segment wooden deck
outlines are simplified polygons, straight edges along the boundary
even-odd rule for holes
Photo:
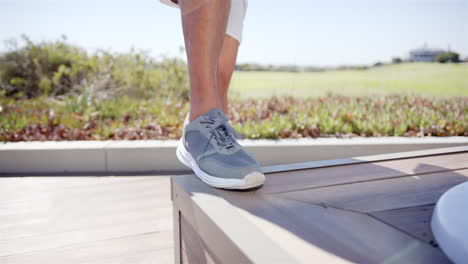
[[[437,246],[430,229],[430,222],[433,208],[439,197],[450,188],[468,180],[468,146],[450,149],[381,155],[332,161],[269,167],[265,185],[259,190],[248,192],[235,192],[209,188],[197,178],[190,175],[173,177],[172,188],[175,212],[175,253],[180,263],[327,263],[451,263]]]
[[[0,264],[20,264],[105,263],[173,263],[172,205],[170,199],[170,176],[101,176],[35,177],[0,177]]]
[[[243,231],[254,237],[256,233],[264,238],[263,244],[256,244],[260,252],[270,246],[281,249],[276,252],[269,252],[270,256],[278,256],[282,252],[289,256],[297,250],[304,252],[295,259],[307,260],[315,253],[325,258],[355,260],[367,256],[374,256],[373,260],[381,260],[384,255],[394,257],[385,259],[398,263],[399,258],[421,247],[436,252],[428,223],[436,199],[448,188],[468,179],[467,152],[442,155],[430,155],[414,158],[397,158],[385,161],[369,160],[364,162],[353,159],[267,167],[267,183],[263,188],[254,192],[228,192],[209,188],[192,175],[174,177],[188,180],[186,187],[196,187],[206,193],[191,192],[197,207],[183,208],[188,212],[179,219],[184,225],[182,230],[184,241],[173,242],[173,213],[170,192],[170,176],[66,176],[0,177],[0,264],[59,263],[172,263],[180,245],[197,241],[199,246],[193,249],[200,251],[205,246],[233,246],[239,237],[226,244],[221,240],[206,240],[206,236],[220,235],[216,231],[199,235],[199,230],[206,219],[194,209],[206,207],[216,223],[232,224],[255,223],[244,227]],[[391,234],[403,244],[403,248],[390,247],[385,251],[376,253],[368,250],[370,246],[381,247],[380,237]],[[234,207],[228,220],[216,205]],[[218,256],[212,252],[199,259],[203,262],[219,261]],[[241,249],[261,240],[249,236]],[[347,222],[349,228],[340,227],[339,222],[350,215],[355,215]],[[354,234],[355,230],[376,232],[371,236]],[[234,263],[241,258],[237,251],[230,251]],[[359,244],[358,249],[345,245],[348,239]],[[440,252],[435,254],[434,260],[446,260]],[[312,214],[313,210],[327,213],[322,217]],[[230,229],[229,225],[226,230],[238,233],[238,228]],[[354,250],[355,254],[350,257],[345,252]],[[298,228],[306,222],[308,229]],[[271,209],[281,213],[277,216]],[[216,196],[222,200],[212,200]]]

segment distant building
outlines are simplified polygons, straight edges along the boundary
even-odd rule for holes
[[[425,46],[422,48],[411,50],[409,54],[409,60],[413,62],[434,62],[436,61],[436,57],[440,54],[446,52],[446,51],[439,49],[431,49],[427,48],[427,45],[423,45]]]

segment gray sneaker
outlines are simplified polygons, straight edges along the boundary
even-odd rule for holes
[[[214,108],[203,115],[188,123],[188,117],[184,123],[183,132],[176,153],[178,158],[183,164],[192,169],[201,180],[213,187],[227,189],[247,189],[256,187],[262,185],[265,181],[265,177],[261,170],[260,166],[252,155],[249,155],[236,140],[232,132],[234,129],[230,126],[227,118],[220,108]]]
[[[231,131],[236,139],[246,139],[246,136],[245,135],[238,132],[234,129],[231,130],[233,131]],[[184,128],[189,122],[189,117],[190,111],[186,116],[184,121],[183,126]],[[249,153],[252,155],[250,152]]]

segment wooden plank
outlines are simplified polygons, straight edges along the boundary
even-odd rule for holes
[[[97,185],[106,185],[116,183],[121,183],[137,181],[168,181],[170,177],[168,176],[130,176],[132,175],[110,176],[77,175],[71,176],[34,176],[24,175],[20,177],[1,177],[0,193],[5,196],[8,191],[12,195],[20,196],[28,194],[32,192],[39,194],[46,192],[62,191],[75,188],[96,186]]]
[[[393,178],[435,172],[467,168],[468,153],[453,154],[440,156],[432,156],[398,160],[381,161],[362,164],[347,165],[331,167],[292,171],[267,174],[267,180],[262,190],[264,193],[274,193],[287,192],[315,188],[348,183]]]
[[[174,202],[190,224],[196,229],[198,234],[212,252],[216,252],[216,256],[220,259],[240,263],[290,263],[295,261],[264,234],[255,227],[232,206],[216,193],[215,189],[208,186],[193,175],[177,176],[172,178],[172,190]]]
[[[371,213],[371,215],[382,221],[383,221],[425,242],[434,245],[435,243],[430,224],[433,211],[435,205],[429,205],[425,206],[420,206],[400,209],[375,212]]]
[[[312,231],[298,224],[295,220],[293,216],[286,214],[275,205],[274,198],[270,196],[265,196],[258,192],[241,192],[241,193],[217,190],[229,203],[233,205],[240,214],[249,220],[249,223],[257,228],[271,241],[291,256],[291,260],[285,263],[352,263],[352,262],[310,242],[310,240],[304,239],[305,235],[312,235]],[[240,233],[253,239],[256,239],[247,232]],[[249,250],[255,250],[254,247]]]
[[[218,263],[223,263],[218,259],[215,258],[213,253],[210,253],[206,245],[191,225],[185,218],[182,214],[180,221],[181,233],[181,250],[183,251],[182,258],[182,263],[192,263],[196,264],[201,263],[211,264]]]
[[[104,264],[117,263],[172,263],[173,252],[172,245],[172,231],[166,231],[164,232],[156,232],[132,236],[128,236],[112,239],[98,240],[87,243],[70,245],[68,246],[55,248],[5,256],[0,256],[0,263],[17,264],[39,264],[62,263],[72,264],[87,263],[100,263]]]
[[[84,229],[95,226],[103,226],[107,225],[107,221],[111,219],[115,224],[127,222],[132,220],[146,219],[152,223],[158,230],[167,229],[172,226],[171,219],[172,209],[168,200],[164,202],[149,195],[142,195],[142,196],[124,201],[115,203],[111,202],[107,203],[100,202],[93,205],[92,199],[83,199],[82,205],[73,207],[62,206],[58,207],[53,206],[54,200],[51,200],[42,206],[34,202],[30,203],[35,206],[33,213],[27,210],[10,211],[10,213],[0,216],[0,231],[4,234],[0,239],[13,239],[28,236],[37,236],[52,233],[63,232],[74,230]]]
[[[450,263],[443,253],[440,250],[419,241],[365,214],[357,213],[331,208],[325,208],[321,206],[313,205],[285,199],[274,199],[274,205],[278,207],[291,221],[296,222],[298,227],[301,228],[300,238],[305,240],[312,244],[336,255],[356,263],[382,263],[393,258],[398,258],[398,263]],[[284,246],[288,246],[288,241],[284,241]],[[303,253],[296,250],[297,254]]]
[[[120,219],[115,219],[111,216],[104,218],[105,224],[96,224],[94,221],[90,223],[90,226],[74,230],[59,230],[53,234],[53,232],[37,235],[26,235],[12,239],[6,239],[2,238],[0,241],[0,256],[23,253],[54,248],[59,247],[77,244],[89,243],[98,240],[103,240],[126,236],[136,235],[149,232],[160,232],[165,231],[172,232],[172,228],[162,229],[158,227],[158,219],[151,214],[147,214],[142,217],[129,216],[126,220]],[[172,218],[168,217],[164,220],[171,228]],[[170,207],[169,210],[159,215],[170,215]],[[172,244],[172,238],[166,242]]]
[[[81,186],[74,186],[76,181],[79,181],[80,177],[68,177],[70,184],[74,187],[69,187],[61,185],[54,185],[54,181],[49,178],[45,178],[40,185],[31,187],[32,188],[22,192],[20,186],[16,187],[18,189],[15,193],[15,187],[2,189],[0,193],[1,198],[0,203],[0,213],[4,213],[12,203],[20,203],[14,207],[17,209],[21,202],[26,201],[26,205],[30,208],[30,201],[35,201],[42,203],[52,198],[57,200],[55,205],[68,204],[71,202],[79,203],[83,197],[93,196],[111,199],[124,199],[129,196],[135,195],[135,193],[147,192],[152,190],[154,194],[162,194],[167,195],[167,201],[169,197],[169,178],[164,178],[148,177],[152,180],[142,179],[134,181],[111,181],[106,184],[93,184]],[[57,199],[60,197],[66,197],[68,200]],[[97,181],[103,181],[99,178],[96,178]],[[113,194],[119,194],[116,198]],[[157,188],[157,192],[153,191]]]
[[[68,177],[70,186],[75,186],[68,189],[66,182],[60,181],[62,189],[44,191],[47,187],[42,187],[50,182],[54,185],[56,178],[42,178],[38,187],[39,191],[32,191],[29,196],[23,194],[18,197],[14,197],[11,192],[0,193],[0,256],[19,254],[81,244],[92,243],[97,240],[104,240],[153,232],[172,231],[172,211],[169,193],[169,177],[157,179],[151,176],[134,181],[123,177],[121,182],[111,178],[108,185],[102,184],[103,178],[93,177],[101,184],[93,184],[92,177],[85,177],[84,181],[89,185],[79,185],[80,177]],[[168,247],[172,247],[172,239],[164,241]]]
[[[436,203],[439,197],[450,188],[468,180],[468,169],[455,171],[444,172],[390,179],[348,184],[294,192],[275,194],[276,197],[282,197],[305,202],[317,204],[324,204],[328,206],[367,213],[381,211],[398,209],[417,206],[427,205]]]
[[[2,204],[0,215],[0,230],[3,234],[0,240],[27,239],[27,237],[37,237],[43,235],[71,232],[76,232],[80,230],[94,229],[100,227],[108,228],[109,221],[119,225],[127,223],[131,224],[131,221],[145,221],[152,225],[151,230],[155,231],[172,229],[171,208],[169,197],[169,185],[152,184],[149,182],[136,185],[128,183],[127,188],[119,188],[106,190],[108,186],[99,191],[99,187],[91,192],[83,188],[82,192],[71,192],[58,195],[52,194],[47,198],[34,199],[34,195],[27,199],[17,201],[6,199]],[[164,186],[161,191],[157,190]],[[4,198],[1,193],[0,198]]]
[[[359,164],[363,163],[387,160],[403,159],[407,158],[427,156],[438,155],[451,154],[461,152],[468,152],[468,146],[461,146],[459,147],[441,148],[435,149],[414,151],[393,153],[377,155],[366,156],[332,160],[319,161],[299,163],[288,164],[269,166],[263,167],[262,170],[265,173],[283,172],[288,171],[307,169],[335,166],[354,164]]]
[[[273,241],[292,256],[300,263],[309,263],[313,262],[326,263],[341,263],[345,262],[364,263],[380,263],[391,258],[397,258],[400,263],[444,263],[449,262],[440,251],[366,214],[352,212],[333,208],[320,206],[272,196],[266,196],[259,193],[239,193],[219,191],[222,196],[233,205],[256,226]]]

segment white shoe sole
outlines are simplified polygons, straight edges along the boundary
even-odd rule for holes
[[[248,189],[257,187],[262,185],[265,181],[265,177],[263,173],[259,172],[254,172],[250,173],[243,178],[245,179],[227,179],[213,176],[208,174],[200,169],[198,165],[195,161],[192,156],[186,149],[182,142],[182,139],[180,139],[176,152],[178,159],[186,166],[192,169],[197,176],[204,182],[209,185],[213,187],[225,189]]]

